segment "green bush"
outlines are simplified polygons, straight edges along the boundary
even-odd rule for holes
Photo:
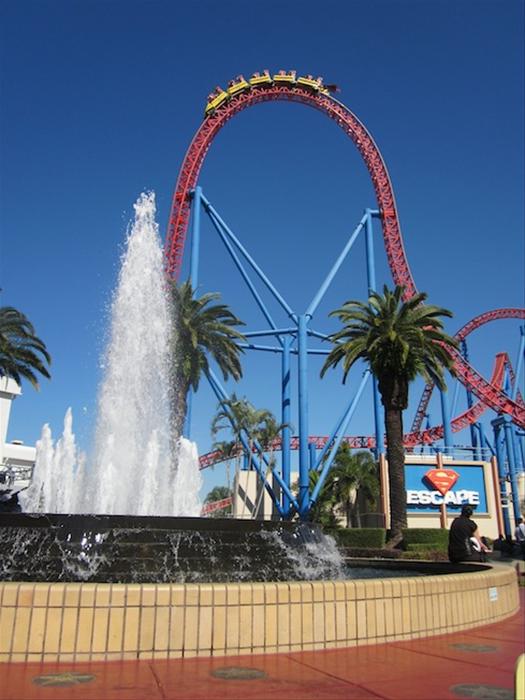
[[[333,534],[338,544],[344,547],[375,549],[383,549],[386,539],[386,530],[382,528],[352,528],[350,529],[342,529]]]
[[[401,559],[415,560],[444,561],[442,562],[448,561],[448,557],[446,552],[442,551],[434,550],[427,550],[413,551],[407,551],[401,552]]]
[[[443,552],[447,550],[447,546],[440,542],[431,542],[427,543],[423,543],[407,544],[407,552],[435,551]]]
[[[427,549],[432,549],[437,544],[439,544],[439,549],[447,548],[449,534],[447,529],[439,528],[408,528],[403,530],[403,538],[405,546],[408,546],[416,544],[423,544],[432,545],[427,547]]]

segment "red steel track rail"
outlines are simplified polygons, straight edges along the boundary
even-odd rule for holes
[[[237,113],[260,102],[273,101],[287,101],[298,102],[314,108],[326,114],[349,136],[359,151],[368,169],[374,188],[380,213],[386,254],[394,282],[405,287],[405,299],[413,296],[417,291],[406,257],[393,190],[388,172],[378,147],[365,127],[347,107],[329,95],[314,92],[295,84],[272,85],[253,87],[232,97],[204,120],[195,135],[189,147],[180,170],[172,203],[165,250],[167,273],[178,278],[183,255],[186,233],[189,221],[191,192],[196,185],[202,164],[214,138],[221,128]],[[525,429],[525,410],[518,403],[511,400],[501,389],[488,382],[462,358],[459,352],[449,349],[454,358],[454,371],[460,381],[487,406],[497,412],[509,415],[516,424]]]

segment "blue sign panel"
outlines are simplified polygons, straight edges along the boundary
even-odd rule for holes
[[[429,471],[435,469],[434,465],[405,464],[405,475],[407,499],[407,513],[434,513],[439,511],[440,505],[444,502],[448,510],[459,511],[464,504],[472,505],[476,513],[488,513],[483,466],[465,466],[445,465],[443,469],[449,469],[457,473],[459,477],[448,492],[444,496],[432,486],[425,476]]]

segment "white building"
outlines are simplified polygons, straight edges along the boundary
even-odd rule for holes
[[[13,400],[22,393],[17,382],[7,377],[0,377],[0,505],[9,501],[19,492],[25,489],[30,485],[36,458],[36,447],[27,446],[17,439],[7,443],[7,436],[10,412]]]

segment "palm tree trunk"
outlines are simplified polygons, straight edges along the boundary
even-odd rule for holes
[[[403,538],[402,530],[407,527],[406,500],[405,475],[402,412],[399,408],[390,408],[385,406],[385,426],[387,442],[387,455],[390,491],[390,504],[391,526],[390,535],[387,546],[391,548],[396,546]]]

